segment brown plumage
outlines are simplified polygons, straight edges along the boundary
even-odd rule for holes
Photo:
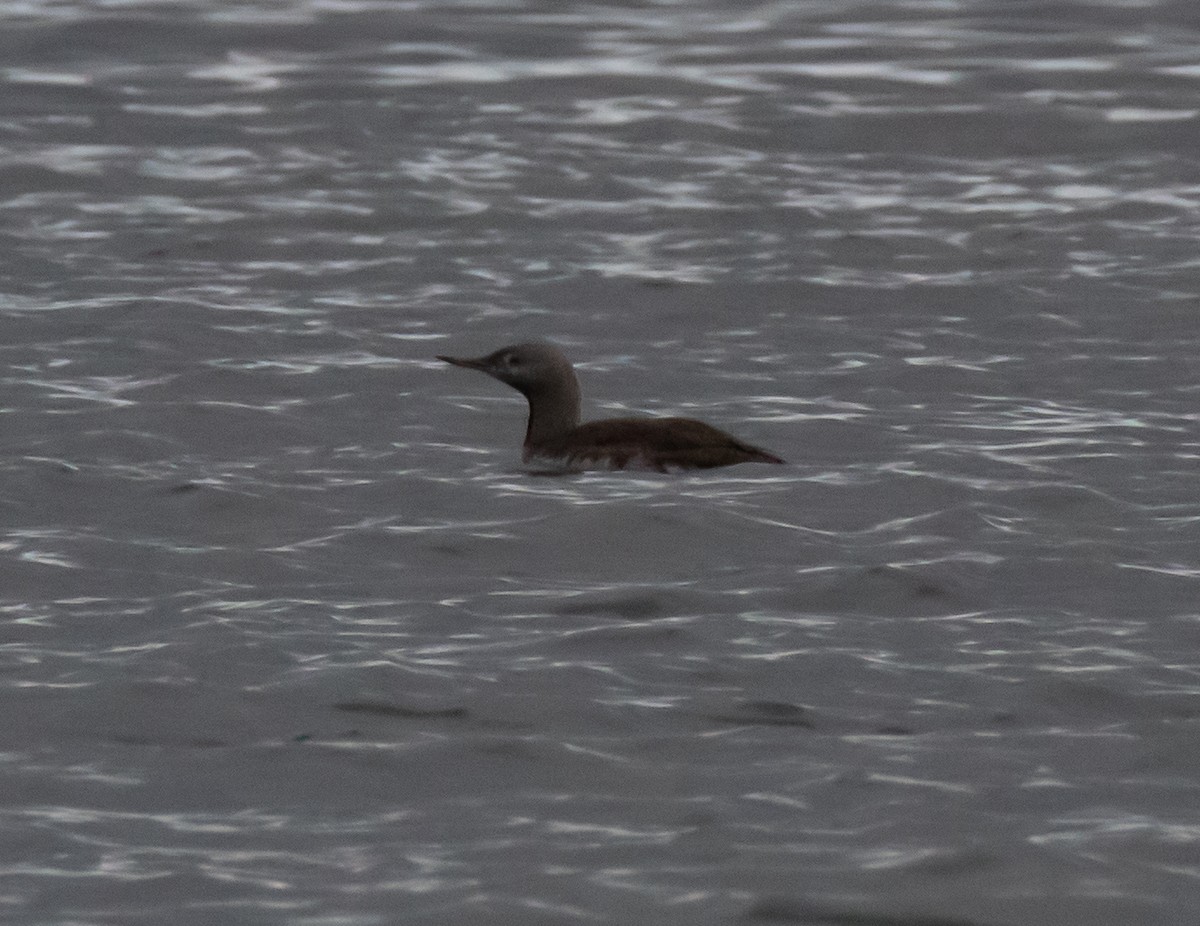
[[[665,472],[671,469],[710,468],[746,462],[784,463],[777,455],[748,444],[704,422],[686,418],[619,418],[580,423],[581,398],[578,382],[571,364],[557,348],[545,343],[527,343],[506,347],[480,358],[437,357],[450,364],[487,373],[523,393],[529,404],[529,416],[522,456],[527,461],[542,459],[577,469],[642,467]]]

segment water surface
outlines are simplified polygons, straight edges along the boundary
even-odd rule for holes
[[[24,3],[0,13],[0,200],[3,204],[0,603],[3,907],[29,923],[765,923],[954,926],[1193,924],[1200,899],[1200,678],[1197,268],[1200,23],[1191,3],[828,2],[765,5],[510,3]],[[689,475],[599,474],[543,479],[518,465],[524,411],[516,392],[432,359],[550,337],[578,362],[588,413],[700,416],[790,461]]]

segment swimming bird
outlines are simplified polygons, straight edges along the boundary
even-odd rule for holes
[[[747,462],[784,463],[777,455],[746,443],[702,421],[678,417],[650,418],[613,418],[581,423],[581,392],[572,364],[559,349],[547,343],[533,342],[508,346],[476,359],[440,355],[436,358],[454,366],[481,371],[520,391],[528,401],[529,414],[523,449],[523,461],[551,463],[570,470],[643,468],[663,472],[676,469],[712,468]]]

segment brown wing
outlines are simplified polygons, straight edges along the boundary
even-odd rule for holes
[[[782,459],[769,452],[745,443],[724,432],[701,421],[684,418],[634,419],[609,419],[585,423],[575,428],[565,440],[561,450],[579,462],[594,462],[607,459],[620,468],[632,462],[662,470],[673,468],[711,468],[746,462],[783,463]]]

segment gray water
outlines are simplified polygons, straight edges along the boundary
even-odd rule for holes
[[[1200,921],[1200,287],[1200,7],[1179,2],[535,2],[29,2],[0,7],[1,362],[0,919],[23,924],[802,924],[806,926],[1196,926]],[[683,414],[705,419],[790,461],[685,475],[622,473],[543,478],[521,468],[522,399],[497,382],[435,361],[529,338],[553,339],[578,363],[588,414]]]

